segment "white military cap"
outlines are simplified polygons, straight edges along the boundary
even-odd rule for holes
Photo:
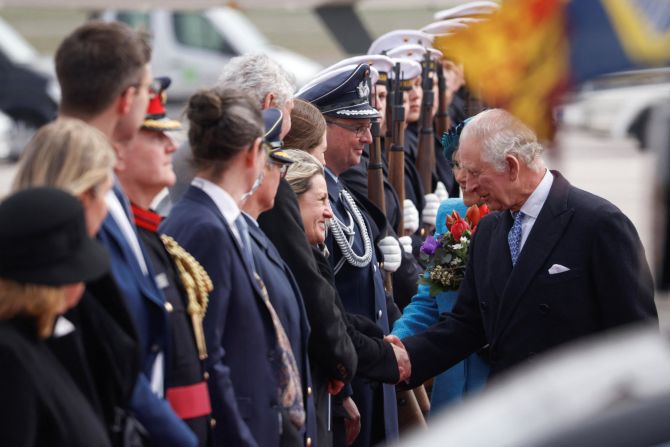
[[[483,15],[487,15],[495,12],[499,9],[500,5],[494,1],[484,0],[479,0],[477,1],[473,1],[466,3],[447,9],[436,12],[434,15],[434,20],[443,20],[461,17],[473,17]]]
[[[417,30],[402,29],[389,32],[376,39],[371,45],[368,51],[368,54],[380,54],[385,53],[392,49],[405,44],[414,44],[426,47],[430,46],[432,44],[433,36],[427,34]]]
[[[371,54],[369,55],[363,55],[350,57],[340,61],[323,70],[323,72],[334,70],[334,69],[350,65],[358,65],[364,63],[368,65],[378,73],[378,80],[372,84],[387,82],[388,74],[393,69],[394,62],[391,58],[385,55]]]
[[[435,61],[441,59],[443,55],[440,51],[433,48],[425,48],[419,45],[407,44],[394,48],[388,52],[388,56],[394,58],[400,58],[409,59],[421,63],[424,61],[424,57],[427,51],[430,55],[431,60]]]
[[[400,64],[400,85],[402,89],[407,89],[411,88],[413,80],[421,75],[422,71],[422,65],[418,62],[414,60],[403,58],[393,58],[394,67],[396,63]],[[395,73],[393,69],[388,73],[389,79],[394,80],[395,78]]]
[[[443,20],[432,23],[422,28],[421,31],[431,35],[447,35],[460,30],[468,28],[468,24],[463,22],[461,19],[449,19],[447,20]]]

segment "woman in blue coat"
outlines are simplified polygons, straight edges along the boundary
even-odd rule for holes
[[[204,330],[208,353],[206,362],[212,411],[215,421],[213,445],[256,446],[280,446],[283,406],[280,401],[276,362],[279,345],[273,319],[265,300],[264,287],[253,266],[248,227],[240,211],[240,204],[255,188],[266,159],[262,143],[264,129],[260,108],[253,100],[235,90],[212,90],[200,91],[191,97],[187,109],[189,124],[189,140],[197,174],[189,187],[159,229],[173,238],[199,261],[211,277],[213,285],[204,322]]]
[[[478,354],[474,354],[438,376],[434,380],[431,397],[431,412],[434,414],[449,405],[462,399],[465,394],[480,389],[486,382],[488,375],[488,366],[485,360]],[[392,334],[401,339],[421,332],[438,322],[440,314],[451,311],[458,295],[458,291],[444,291],[435,296],[430,295],[429,286],[424,284],[419,284],[417,293],[405,308],[402,317],[394,323]],[[472,193],[466,191],[464,171],[459,169],[457,151],[453,156],[453,171],[463,191],[463,199],[457,198],[448,198],[441,203],[437,214],[435,235],[442,234],[447,231],[446,224],[446,218],[455,210],[461,217],[465,217],[467,207],[477,203],[477,197]]]

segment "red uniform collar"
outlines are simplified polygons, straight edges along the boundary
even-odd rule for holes
[[[145,229],[152,232],[156,233],[160,224],[162,219],[160,215],[151,210],[148,210],[140,208],[134,204],[131,203],[131,207],[135,223],[137,227]]]

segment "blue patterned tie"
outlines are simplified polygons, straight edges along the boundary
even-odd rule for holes
[[[518,259],[521,250],[522,230],[522,224],[524,213],[520,211],[516,212],[511,212],[514,218],[514,222],[508,234],[508,242],[513,266],[515,265]]]

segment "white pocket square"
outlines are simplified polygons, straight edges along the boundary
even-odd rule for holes
[[[548,273],[551,275],[562,273],[570,270],[569,268],[559,264],[554,264],[548,269]]]

